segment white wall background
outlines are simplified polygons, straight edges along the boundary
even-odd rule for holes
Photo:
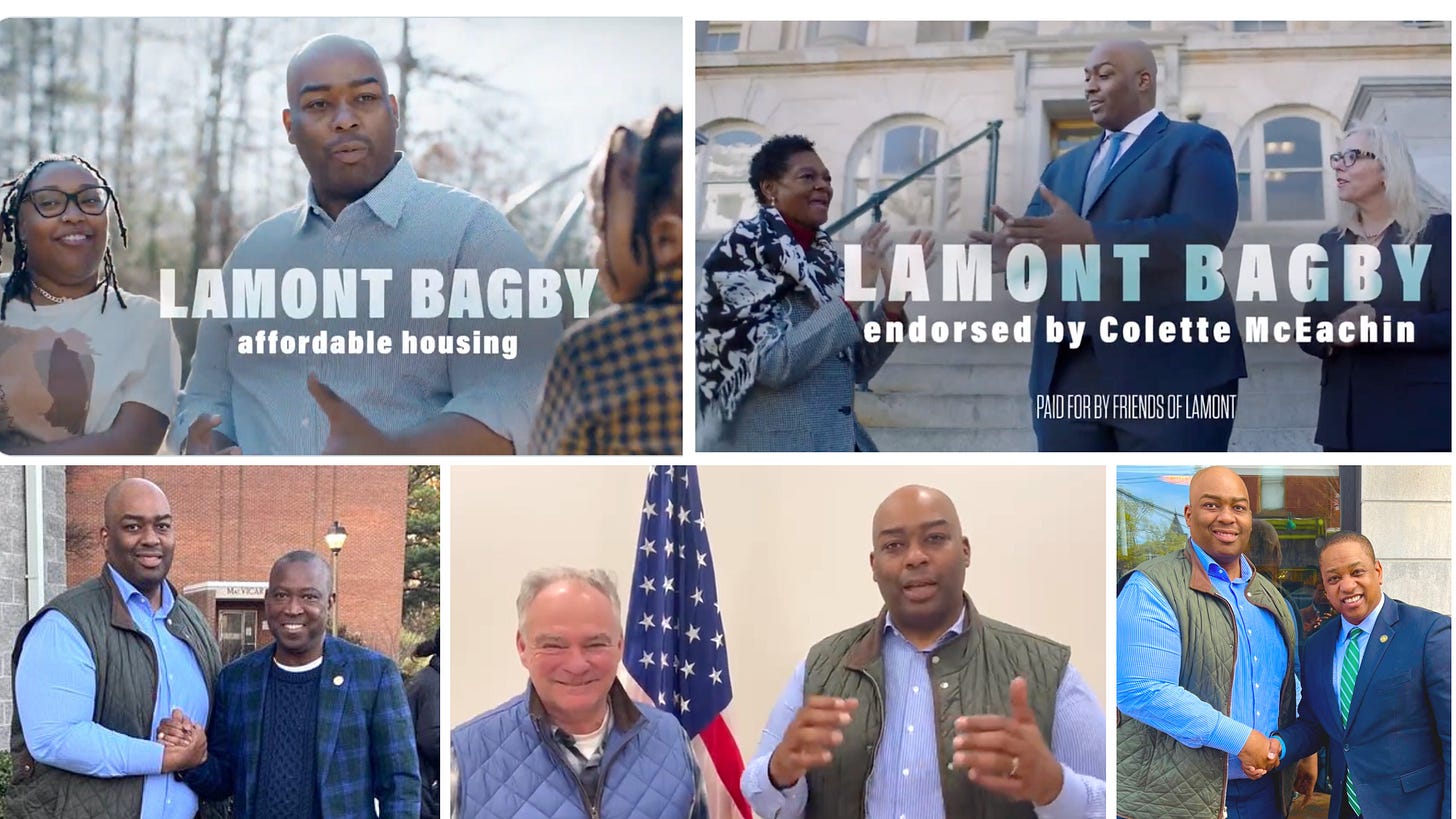
[[[770,710],[806,649],[825,636],[874,616],[882,604],[868,568],[871,517],[880,500],[902,484],[919,483],[943,489],[957,505],[972,551],[966,586],[981,613],[1071,645],[1072,661],[1104,703],[1109,563],[1106,541],[1107,476],[1103,467],[763,467],[700,466],[699,478],[716,572],[735,697],[727,717],[747,759]],[[457,724],[523,691],[526,678],[515,651],[515,599],[521,579],[529,569],[552,565],[607,568],[617,573],[625,607],[648,466],[514,466],[506,467],[450,467],[450,724]]]

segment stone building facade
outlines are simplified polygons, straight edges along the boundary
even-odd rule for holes
[[[785,132],[808,135],[836,180],[831,222],[920,166],[1000,121],[994,199],[1013,213],[1027,206],[1044,166],[1062,152],[1100,133],[1087,112],[1082,86],[1084,58],[1103,39],[1136,37],[1148,42],[1158,60],[1158,107],[1172,119],[1195,119],[1224,133],[1233,148],[1239,176],[1240,217],[1225,259],[1237,260],[1244,244],[1268,244],[1282,278],[1292,248],[1314,239],[1337,221],[1334,179],[1325,158],[1337,149],[1344,128],[1357,121],[1386,122],[1404,134],[1432,198],[1451,201],[1451,30],[1449,22],[975,22],[855,21],[699,22],[696,64],[698,262],[732,223],[755,209],[747,179],[748,159],[764,137]],[[884,449],[1018,450],[1034,448],[1026,383],[1030,353],[1025,345],[902,346],[856,407]],[[1288,451],[1313,449],[1319,364],[1293,345],[1245,344],[1251,376],[1242,385],[1233,449]],[[967,231],[983,223],[990,164],[989,140],[983,138],[891,198],[883,211],[900,237],[917,227],[934,229],[942,243],[964,243]],[[935,320],[1013,319],[1030,311],[1002,294],[990,303],[924,304],[916,310]],[[1287,297],[1275,306],[1240,304],[1241,315],[1253,310],[1289,319],[1300,309]],[[852,240],[871,223],[866,215],[835,238]],[[1233,260],[1223,270],[1231,285],[1238,279]],[[939,293],[938,267],[932,266],[930,292]]]

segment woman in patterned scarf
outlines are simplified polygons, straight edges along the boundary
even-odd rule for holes
[[[875,451],[875,445],[853,414],[854,384],[869,381],[893,351],[894,343],[864,341],[861,322],[904,321],[903,302],[889,302],[858,311],[844,300],[844,265],[823,228],[834,193],[830,174],[806,137],[788,134],[767,140],[750,161],[750,182],[761,209],[757,214],[736,224],[707,257],[699,283],[697,309],[698,443],[699,450],[770,451]],[[862,284],[871,287],[887,268],[888,226],[880,221],[863,236]],[[928,231],[911,237],[929,256],[934,243]]]

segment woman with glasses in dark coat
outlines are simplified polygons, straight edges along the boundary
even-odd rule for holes
[[[1451,451],[1451,215],[1421,183],[1401,134],[1383,125],[1358,125],[1345,135],[1339,152],[1330,157],[1341,204],[1341,222],[1318,238],[1329,259],[1328,299],[1307,302],[1303,314],[1313,319],[1352,327],[1353,339],[1336,338],[1333,343],[1301,342],[1303,350],[1322,359],[1321,392],[1316,440],[1326,451]],[[1352,245],[1366,245],[1378,252],[1382,291],[1369,301],[1354,301],[1345,292],[1345,252]],[[1396,254],[1420,256],[1429,253],[1417,291],[1406,294]],[[1414,336],[1408,341],[1360,338],[1360,327],[1380,331],[1388,316],[1396,328],[1408,321]]]

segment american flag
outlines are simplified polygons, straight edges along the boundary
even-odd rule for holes
[[[632,678],[659,708],[673,713],[710,762],[702,767],[709,792],[710,815],[715,819],[752,816],[738,785],[744,768],[740,750],[722,715],[732,698],[727,649],[695,466],[658,466],[648,478],[632,577],[623,662]]]

